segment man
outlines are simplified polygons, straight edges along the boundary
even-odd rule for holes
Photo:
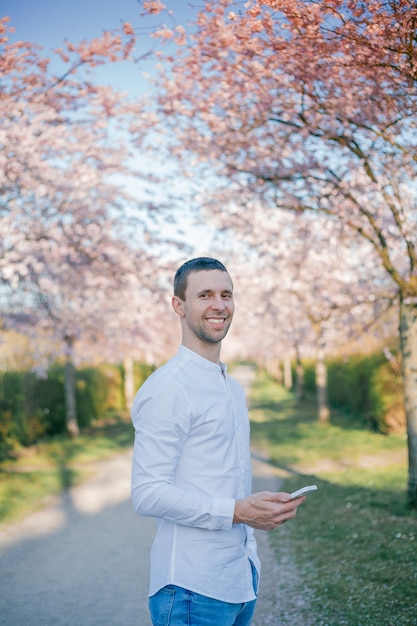
[[[220,360],[221,341],[227,335],[234,313],[232,281],[224,265],[215,259],[203,257],[185,262],[175,273],[172,305],[181,322],[182,344],[174,357],[150,376],[137,393],[132,410],[132,418],[135,429],[135,442],[132,473],[132,500],[137,513],[158,518],[158,527],[151,553],[149,604],[153,626],[246,626],[250,624],[255,606],[260,568],[253,529],[271,530],[296,515],[297,507],[305,498],[289,501],[289,494],[264,492],[251,494],[251,468],[248,415],[243,387],[227,374],[226,367]]]

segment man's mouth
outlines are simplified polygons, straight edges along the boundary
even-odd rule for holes
[[[222,318],[215,317],[217,318],[207,318],[207,321],[212,324],[217,325],[223,324],[225,322],[226,318],[222,317]]]

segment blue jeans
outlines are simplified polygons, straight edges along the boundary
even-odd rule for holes
[[[174,585],[168,585],[149,598],[149,607],[153,626],[250,626],[254,611],[256,600],[243,603],[228,603],[201,595]],[[255,569],[252,565],[254,580],[254,589],[257,589],[257,574]]]

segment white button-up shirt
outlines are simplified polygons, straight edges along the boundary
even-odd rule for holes
[[[229,376],[224,365],[217,365],[182,345],[176,356],[152,374],[139,389],[132,408],[132,420],[136,431],[132,470],[132,502],[139,515],[158,517],[158,528],[151,552],[150,597],[167,584],[174,584],[203,595],[227,602],[238,603],[255,599],[250,561],[260,570],[253,529],[243,524],[233,524],[235,500],[247,497],[251,492],[251,467],[249,437],[249,422],[244,390],[240,384]]]

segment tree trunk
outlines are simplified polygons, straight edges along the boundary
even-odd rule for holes
[[[292,374],[291,361],[291,357],[288,355],[284,357],[284,385],[287,390],[291,389],[293,385]]]
[[[299,402],[303,399],[304,395],[304,371],[299,352],[297,344],[296,346],[296,401]]]
[[[65,396],[66,418],[66,425],[68,433],[72,437],[78,437],[80,433],[78,422],[77,420],[76,405],[75,376],[75,372],[72,355],[73,339],[66,337],[67,349],[67,357],[65,367]]]
[[[301,362],[297,362],[296,369],[296,398],[297,402],[299,402],[303,399],[304,395],[304,370],[303,366]]]
[[[317,398],[318,416],[319,422],[326,423],[330,421],[330,413],[328,403],[327,373],[327,368],[324,357],[324,352],[320,349],[317,354],[316,369],[316,388]]]
[[[407,425],[408,445],[408,484],[407,495],[408,503],[411,508],[417,508],[417,300],[415,299],[406,299],[401,302],[400,311],[400,335],[402,355],[402,361],[404,388],[404,401]]]
[[[281,366],[279,359],[275,359],[274,362],[275,363],[274,370],[274,376],[279,384],[283,385],[283,374]]]
[[[125,357],[123,364],[124,374],[124,388],[125,408],[130,409],[132,405],[135,393],[134,376],[134,360],[130,357]]]

